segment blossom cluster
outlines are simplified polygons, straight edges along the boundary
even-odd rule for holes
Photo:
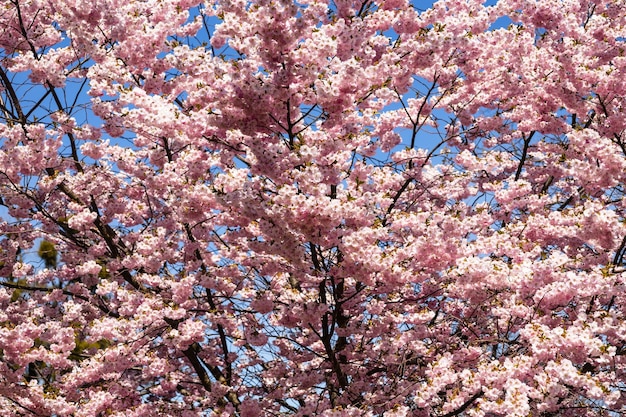
[[[101,0],[10,0],[1,8],[0,29],[0,415],[101,416],[376,416],[401,417],[590,416],[626,413],[626,44],[626,3],[620,0],[498,0],[439,0],[426,10],[405,0],[212,0]]]

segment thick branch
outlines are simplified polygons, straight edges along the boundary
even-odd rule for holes
[[[524,142],[524,144],[522,152],[522,154],[515,176],[515,181],[519,180],[523,167],[527,158],[527,154],[530,143],[531,140],[535,133],[535,131],[532,131],[528,136],[527,138],[523,132],[522,135]]]
[[[441,416],[439,417],[453,417],[459,415],[465,411],[468,408],[478,399],[484,395],[484,392],[481,390],[475,394],[457,409]]]

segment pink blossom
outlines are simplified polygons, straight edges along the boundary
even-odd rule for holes
[[[626,66],[624,43],[626,4],[618,1],[439,0],[431,5],[397,0],[210,1],[179,0],[25,1],[7,3],[0,15],[0,353],[0,409],[4,415],[110,416],[440,416],[617,415],[625,411],[626,201]]]

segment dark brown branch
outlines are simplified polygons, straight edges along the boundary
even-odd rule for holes
[[[519,180],[523,167],[527,158],[527,154],[530,143],[531,140],[535,133],[533,130],[527,138],[523,132],[522,135],[524,142],[524,144],[522,152],[522,154],[515,176],[515,181]]]
[[[612,262],[613,266],[621,265],[624,259],[624,257],[626,253],[626,236],[625,236],[622,241],[619,247],[616,251],[615,255]]]
[[[0,66],[0,76],[1,82],[5,89],[9,95],[11,103],[13,107],[17,113],[18,122],[23,125],[27,124],[26,123],[26,118],[21,107],[19,100],[11,82],[3,69]]]
[[[0,282],[0,286],[8,288],[17,289],[24,291],[30,291],[47,292],[49,293],[55,290],[59,290],[59,288],[51,287],[45,287],[29,286],[11,283],[12,282]],[[106,314],[110,316],[115,318],[119,318],[119,314],[110,310],[105,304],[96,303],[97,307]],[[64,295],[76,298],[90,303],[92,300],[82,295],[73,293],[64,289],[60,289]]]
[[[474,403],[477,399],[481,398],[484,394],[485,393],[481,390],[475,394],[457,409],[441,416],[439,417],[453,417],[461,414],[462,413]]]
[[[217,329],[223,353],[223,359],[226,365],[226,376],[217,366],[207,367],[216,380],[230,387],[232,384],[232,364],[228,357],[229,352],[226,332],[224,328],[221,324],[217,324]],[[214,300],[211,290],[207,288],[206,291],[206,298],[212,312],[217,311],[217,306]],[[237,396],[233,391],[228,391],[227,398],[233,406],[238,407],[240,402]],[[200,252],[197,248],[194,253],[197,260],[201,262],[201,268],[205,273],[207,269]],[[192,233],[190,226],[186,223],[184,226],[188,238],[191,242],[195,242],[196,240]],[[178,324],[177,322],[167,323],[171,324],[175,329]],[[196,353],[200,351],[200,346],[196,344]],[[203,381],[203,385],[209,392],[210,390]],[[186,356],[188,354],[184,352]]]
[[[72,158],[74,162],[74,166],[77,172],[82,173],[83,169],[78,157],[78,153],[76,144],[76,140],[72,132],[67,132],[70,143]],[[58,109],[66,114],[68,114],[64,109],[62,104],[55,90],[53,85],[48,81],[45,82],[56,104]]]
[[[407,178],[403,184],[394,196],[392,200],[392,202],[387,209],[385,217],[382,222],[382,226],[386,226],[387,222],[387,217],[395,207],[399,199],[404,192],[413,181],[413,178]]]

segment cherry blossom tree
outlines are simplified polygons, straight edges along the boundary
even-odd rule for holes
[[[387,417],[616,416],[626,412],[626,2],[618,0],[441,0],[425,10],[404,0],[217,0],[200,4],[193,0],[3,0],[0,15],[0,416],[383,416]]]

